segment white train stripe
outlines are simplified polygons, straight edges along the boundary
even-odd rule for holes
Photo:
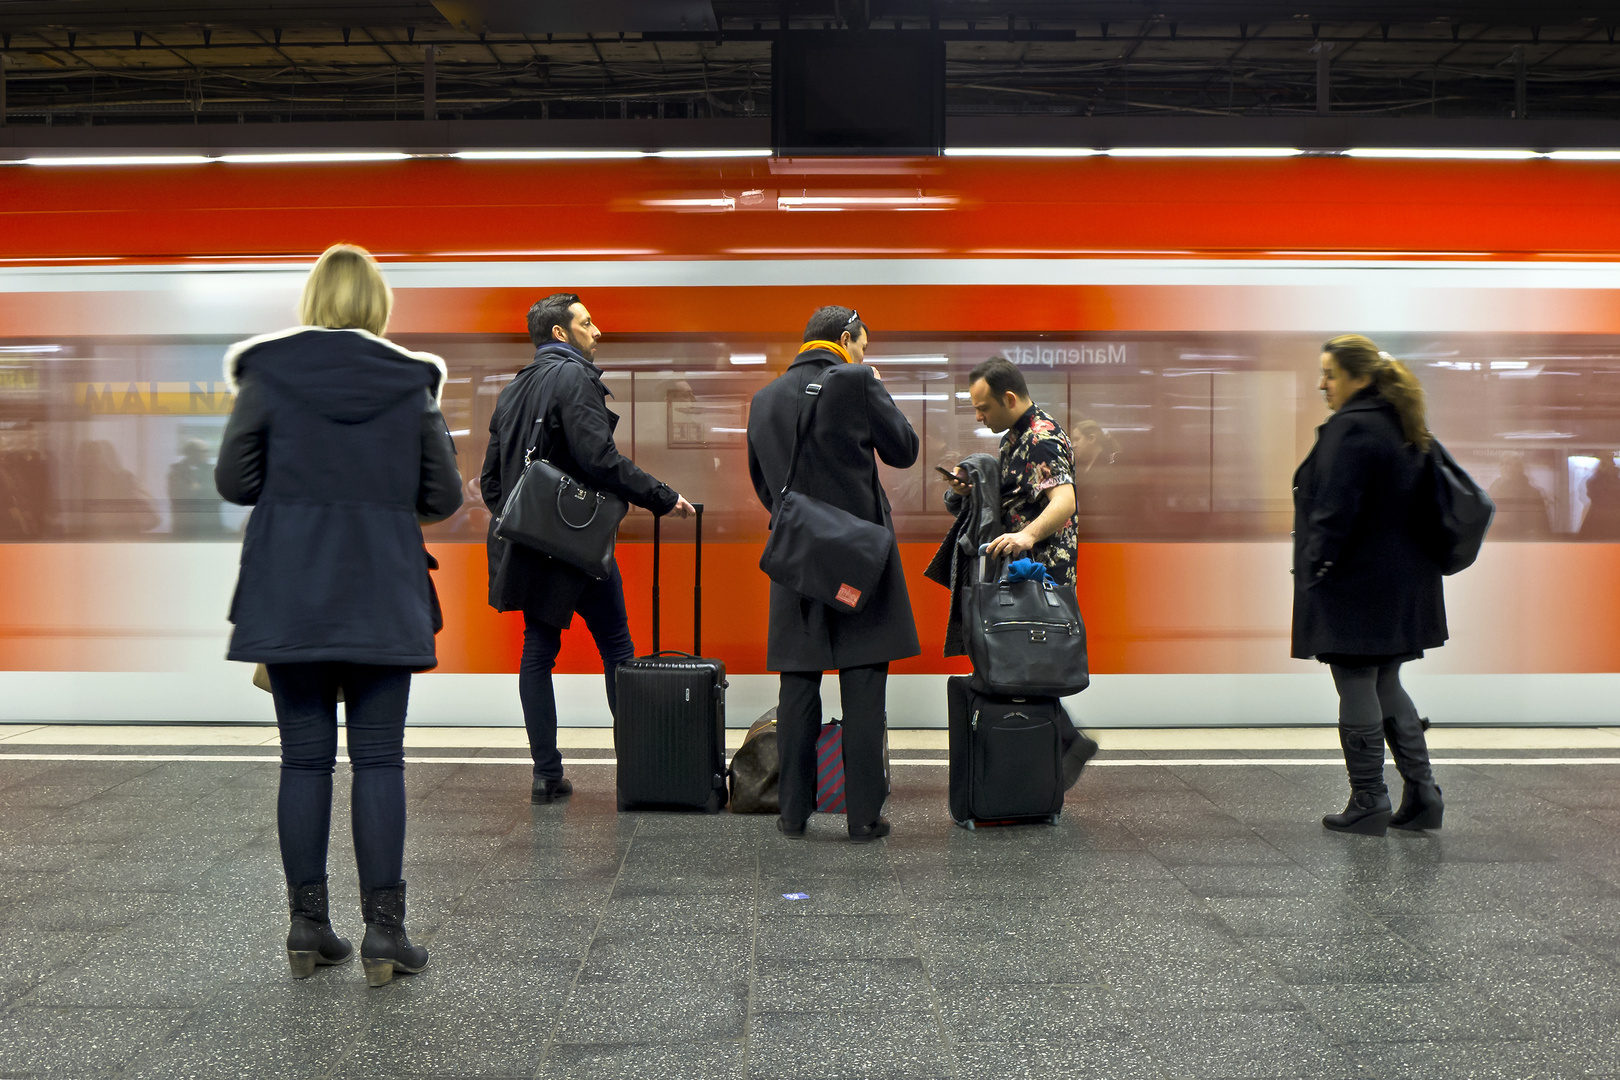
[[[1210,758],[1139,757],[1093,760],[1092,767],[1253,766],[1343,766],[1343,758],[1337,757],[1278,758],[1274,757]],[[278,763],[281,759],[277,755],[157,754],[0,753],[0,760],[122,762],[225,762]],[[1620,757],[1485,757],[1431,758],[1431,764],[1449,766],[1620,765]],[[486,757],[424,757],[406,756],[406,764],[432,764],[533,766],[530,758]],[[942,758],[891,759],[890,766],[947,766],[949,760]],[[616,765],[616,759],[609,757],[563,758],[562,763],[569,766]]]
[[[1346,259],[1227,259],[1071,257],[1059,256],[1035,258],[957,257],[879,258],[649,259],[593,259],[469,262],[390,262],[382,267],[394,289],[552,288],[561,280],[576,288],[628,287],[959,286],[992,285],[1073,286],[1248,287],[1511,289],[1620,289],[1620,263],[1603,262]],[[307,264],[211,263],[0,267],[0,292],[172,292],[209,295],[300,289],[308,270]]]

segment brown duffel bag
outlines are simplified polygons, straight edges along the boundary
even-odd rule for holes
[[[728,771],[730,782],[730,808],[733,813],[780,813],[779,790],[780,764],[777,740],[776,710],[774,706],[751,726],[743,742],[732,758]]]

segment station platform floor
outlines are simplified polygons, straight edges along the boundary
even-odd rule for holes
[[[891,732],[893,836],[869,847],[846,843],[841,819],[816,816],[804,843],[780,838],[770,816],[616,813],[610,733],[576,728],[562,738],[577,794],[561,805],[530,806],[523,732],[511,729],[409,729],[408,928],[432,953],[427,971],[369,990],[356,963],[291,981],[284,961],[285,897],[275,839],[276,737],[272,728],[0,725],[0,1077],[873,1078],[1620,1078],[1620,729],[1435,729],[1429,734],[1448,808],[1442,831],[1372,838],[1326,833],[1318,818],[1343,806],[1347,786],[1332,729],[1097,731],[1104,750],[1072,791],[1059,824],[962,831],[946,815],[943,731]],[[341,764],[331,858],[334,923],[357,942],[361,931]]]

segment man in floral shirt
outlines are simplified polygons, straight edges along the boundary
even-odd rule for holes
[[[1027,557],[1046,565],[1049,577],[1062,584],[1075,586],[1078,543],[1073,451],[1068,437],[1056,422],[1032,403],[1023,373],[1008,360],[996,357],[979,364],[969,375],[969,393],[978,420],[995,433],[1003,433],[1000,447],[1002,519],[1007,532],[990,543],[991,553],[1013,559]],[[952,482],[953,489],[965,493],[965,486]]]

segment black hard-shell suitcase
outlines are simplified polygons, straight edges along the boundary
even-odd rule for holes
[[[949,809],[954,822],[972,830],[978,824],[1005,824],[1038,821],[1055,824],[1063,807],[1062,740],[1065,713],[1058,698],[1021,698],[984,694],[973,689],[967,675],[947,679],[949,738]]]
[[[617,768],[618,809],[701,809],[712,814],[727,804],[724,747],[726,673],[723,661],[687,653],[659,650],[660,582],[660,525],[655,517],[653,577],[653,653],[621,663],[617,670],[617,714],[614,727]],[[693,653],[701,651],[701,504],[695,504],[696,524]]]

